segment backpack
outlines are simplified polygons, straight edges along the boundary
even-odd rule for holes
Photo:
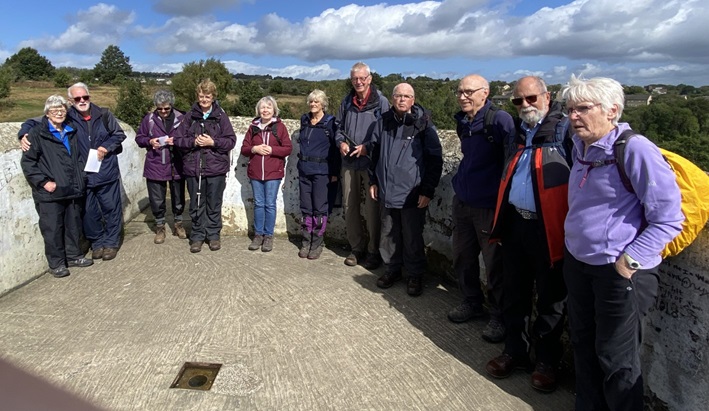
[[[101,113],[102,113],[101,117],[104,127],[109,134],[110,135],[114,133],[116,129],[113,129],[109,128],[109,115],[113,115],[108,108],[101,108]],[[122,153],[123,149],[121,144],[119,144],[114,153],[117,155]]]
[[[490,105],[489,109],[486,112],[484,116],[483,127],[483,134],[488,141],[488,142],[493,143],[494,141],[494,137],[492,134],[492,125],[496,112],[500,110],[500,108],[494,105]]]
[[[662,258],[676,256],[694,241],[709,219],[709,176],[690,161],[673,152],[660,148],[663,157],[673,171],[682,196],[681,209],[685,217],[681,231],[663,250],[661,254]],[[625,168],[625,149],[627,142],[637,134],[632,130],[625,130],[618,138],[614,145],[614,160],[607,160],[608,164],[615,163],[624,186],[629,192],[634,193],[633,189]]]
[[[275,138],[278,144],[278,145],[282,146],[282,142],[277,133],[277,128],[278,127],[275,126],[271,127],[271,132],[272,134]],[[253,140],[253,135],[254,136],[262,131],[257,125],[251,125],[252,138]]]

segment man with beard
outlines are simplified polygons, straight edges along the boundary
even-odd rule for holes
[[[501,181],[491,238],[501,242],[503,263],[503,315],[507,331],[503,353],[486,363],[486,371],[494,378],[506,378],[516,369],[531,367],[530,356],[533,341],[535,346],[536,364],[531,377],[531,387],[544,392],[552,392],[556,387],[556,374],[562,351],[560,340],[565,315],[566,291],[562,275],[562,262],[564,247],[564,220],[568,209],[567,200],[571,139],[568,122],[558,102],[551,103],[550,95],[542,78],[530,76],[519,80],[515,86],[512,102],[517,107],[520,119],[517,125],[517,136],[507,158]],[[535,290],[536,294],[536,318],[530,330],[530,323]]]

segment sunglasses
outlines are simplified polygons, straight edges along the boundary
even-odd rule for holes
[[[525,97],[519,97],[511,99],[511,102],[516,106],[520,106],[524,103],[522,102],[525,101],[530,105],[537,102],[539,96],[547,93],[539,93],[541,94],[527,96]]]
[[[162,111],[167,112],[171,110],[173,108],[169,107],[164,108],[158,107],[156,109],[157,111],[161,111],[162,113]]]
[[[89,95],[84,95],[86,96],[81,96],[73,97],[74,102],[89,101],[90,97]]]

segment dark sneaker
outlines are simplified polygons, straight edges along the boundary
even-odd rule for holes
[[[104,248],[98,248],[93,250],[92,251],[92,259],[95,260],[99,260],[103,258]]]
[[[352,251],[346,258],[344,261],[345,265],[350,266],[356,266],[358,263],[358,261],[362,260],[364,256],[364,253],[359,251]]]
[[[409,277],[407,284],[407,291],[408,295],[413,296],[420,296],[423,291],[423,277]]]
[[[365,269],[372,270],[376,269],[377,268],[381,265],[382,261],[381,256],[377,253],[368,253],[362,265]]]
[[[259,249],[262,245],[264,240],[264,236],[262,235],[255,235],[251,243],[248,247],[249,250],[254,251]]]
[[[482,333],[482,338],[487,341],[493,343],[497,343],[501,342],[505,339],[506,333],[506,328],[503,323],[496,319],[491,319],[485,328]]]
[[[193,241],[191,245],[190,246],[190,252],[193,253],[197,253],[201,251],[204,241]]]
[[[377,287],[385,289],[390,287],[396,282],[402,278],[402,275],[400,271],[395,272],[387,272],[380,277],[377,281]]]
[[[220,249],[221,248],[221,244],[220,240],[216,239],[217,240],[209,240],[209,249],[212,251],[216,251]]]
[[[264,236],[263,241],[263,243],[261,247],[261,251],[264,252],[268,252],[272,251],[273,247],[273,236]]]
[[[114,259],[117,255],[118,248],[105,248],[103,251],[103,260],[106,261]]]
[[[52,269],[48,269],[48,272],[54,276],[56,278],[62,278],[70,275],[70,273],[66,266],[60,266],[59,267]]]
[[[70,260],[67,261],[67,266],[70,267],[87,267],[93,265],[93,261],[92,259],[84,258],[82,256],[82,258]]]
[[[482,317],[485,313],[484,309],[480,305],[476,305],[466,302],[461,303],[461,304],[449,311],[448,316],[449,320],[455,323],[462,323],[470,320],[474,318]]]

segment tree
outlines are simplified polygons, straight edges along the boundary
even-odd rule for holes
[[[182,71],[174,76],[172,80],[172,90],[176,98],[176,106],[180,107],[189,108],[196,99],[196,86],[203,80],[208,78],[217,86],[218,98],[223,100],[222,107],[228,112],[227,107],[225,107],[226,95],[231,91],[233,79],[225,65],[221,61],[211,58],[205,61],[201,60],[198,62],[191,62],[184,65]]]
[[[143,88],[142,83],[136,80],[128,79],[120,83],[118,94],[115,115],[122,120],[130,125],[137,130],[143,117],[148,113],[152,105],[152,100],[146,94]]]
[[[109,45],[103,52],[100,60],[93,69],[94,75],[101,83],[114,83],[119,77],[128,78],[132,75],[132,67],[129,62],[129,57],[125,56],[123,52],[116,45]]]
[[[65,88],[71,86],[73,78],[68,68],[60,68],[55,71],[55,74],[53,79],[55,87]]]
[[[2,65],[0,68],[0,99],[7,98],[10,94],[11,89],[10,88],[10,84],[12,80],[12,73],[11,69],[6,66],[8,65]]]
[[[45,57],[39,54],[38,51],[30,47],[25,47],[7,59],[5,65],[12,69],[16,76],[15,80],[43,80],[53,78],[55,69],[49,60]]]
[[[255,107],[257,103],[263,95],[263,92],[259,85],[256,81],[253,80],[249,81],[239,81],[236,86],[236,92],[238,96],[238,101],[235,103],[233,115],[253,117],[255,113]]]

